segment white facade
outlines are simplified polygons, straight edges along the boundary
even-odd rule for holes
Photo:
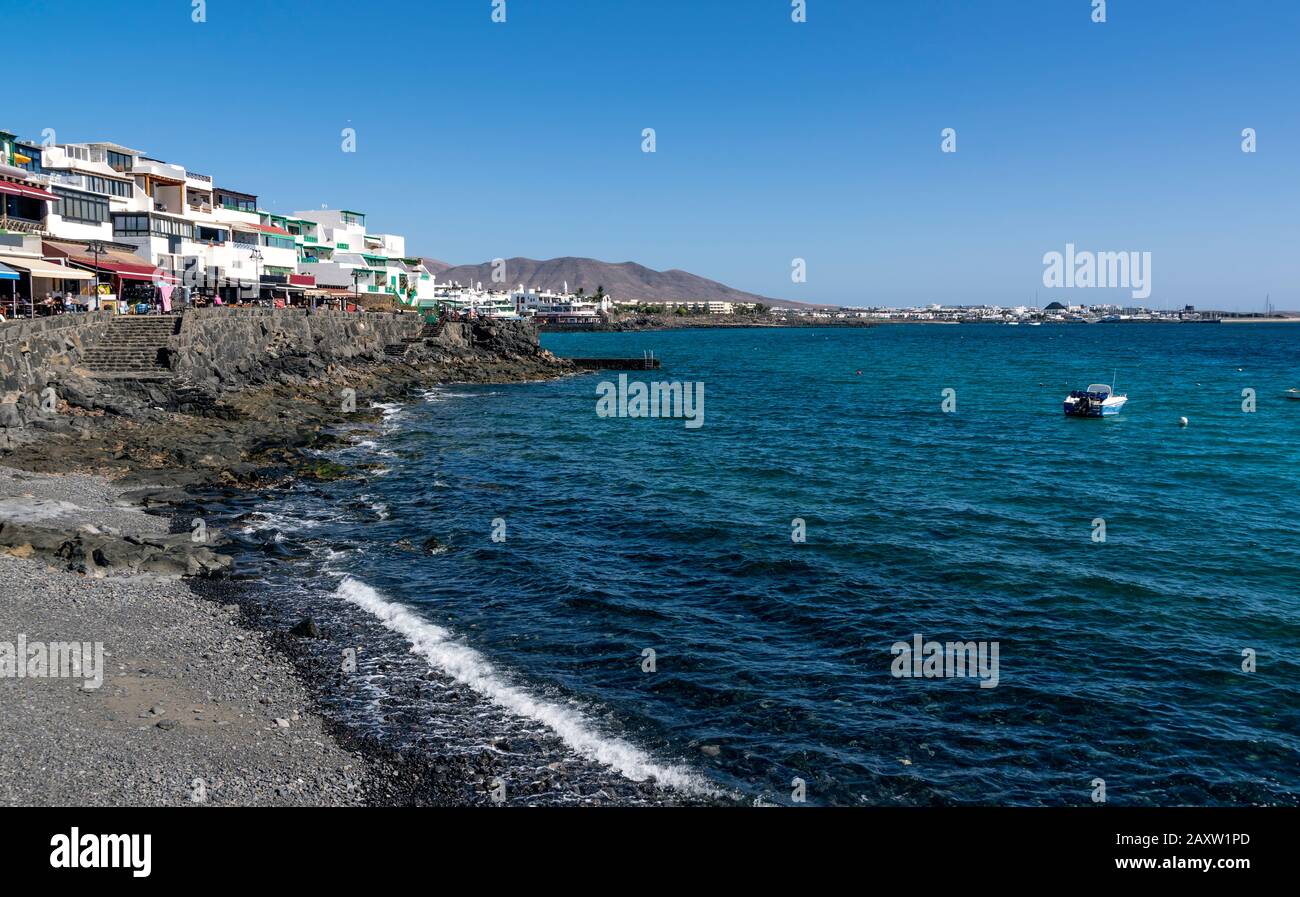
[[[521,286],[510,294],[510,299],[519,315],[553,323],[594,323],[609,313],[612,307],[612,300],[607,296],[603,296],[598,300],[579,297],[574,294],[539,291]]]
[[[132,250],[143,265],[180,275],[182,283],[212,294],[218,287],[247,288],[252,296],[262,294],[262,288],[304,287],[300,274],[315,274],[322,285],[347,286],[365,294],[385,294],[406,305],[433,298],[437,280],[418,259],[408,257],[403,235],[367,233],[364,213],[325,209],[280,216],[258,209],[256,195],[221,187],[208,176],[115,143],[54,144],[26,151],[12,166],[12,176],[60,197],[46,202],[39,216],[18,213],[14,227],[70,243],[102,242],[116,247],[119,254]],[[7,134],[2,149],[36,146]],[[17,168],[37,158],[36,171]]]
[[[288,220],[316,225],[312,241],[304,233],[302,245],[305,260],[300,262],[301,272],[315,276],[319,285],[353,288],[358,294],[390,296],[401,304],[413,306],[434,297],[435,280],[418,259],[407,257],[404,236],[389,234],[371,234],[366,229],[365,214],[349,210],[320,209],[295,212]]]
[[[43,146],[41,154],[42,173],[37,176],[50,191],[61,197],[61,202],[53,203],[45,224],[49,236],[59,239],[113,241],[111,217],[113,212],[144,211],[151,207],[151,200],[138,186],[130,171],[113,167],[109,162],[109,147],[113,149],[115,159],[133,152],[111,144],[66,144]]]

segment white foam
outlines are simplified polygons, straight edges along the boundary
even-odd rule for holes
[[[444,388],[439,388],[435,387],[421,393],[421,398],[428,402],[432,402],[441,401],[446,399],[465,398],[474,398],[476,393],[457,392]],[[501,393],[491,392],[477,394],[479,397],[499,395]]]
[[[473,649],[453,641],[449,631],[386,599],[366,583],[352,577],[345,577],[336,590],[337,596],[372,613],[389,629],[402,635],[412,643],[411,652],[424,657],[436,669],[461,682],[511,712],[544,723],[578,753],[614,768],[629,779],[640,781],[652,776],[659,782],[678,789],[701,793],[717,793],[696,774],[685,768],[657,763],[643,751],[621,740],[600,735],[580,712],[533,696],[504,680],[486,658]]]
[[[376,402],[371,404],[371,408],[381,410],[382,414],[382,424],[388,424],[404,412],[404,407],[401,403],[391,402]]]
[[[241,530],[245,535],[266,530],[276,530],[276,541],[282,541],[281,536],[283,532],[292,532],[317,528],[325,522],[332,522],[318,519],[310,519],[278,514],[271,512],[259,512],[252,512],[258,519],[249,521]]]

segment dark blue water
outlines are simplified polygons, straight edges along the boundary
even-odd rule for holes
[[[1300,383],[1300,326],[1083,325],[1038,327],[942,326],[546,335],[544,345],[560,354],[635,355],[653,348],[665,367],[632,378],[704,382],[704,426],[689,430],[681,420],[609,419],[595,414],[597,373],[544,384],[449,388],[396,412],[363,452],[390,468],[364,485],[341,483],[313,501],[368,509],[319,523],[314,535],[349,547],[337,567],[386,601],[440,627],[440,645],[473,649],[468,662],[431,652],[433,665],[456,663],[488,693],[508,681],[507,706],[527,713],[529,694],[578,716],[558,723],[570,736],[612,739],[745,794],[788,801],[793,778],[805,780],[809,802],[844,804],[1086,804],[1099,777],[1112,804],[1300,803],[1300,405],[1283,394]],[[999,643],[998,686],[983,689],[976,678],[894,678],[891,644],[926,639]],[[1060,402],[1070,389],[1113,379],[1131,401],[1117,419],[1065,419]],[[447,547],[432,554],[390,549],[431,535]],[[793,518],[806,521],[806,543],[791,541]],[[1244,388],[1256,390],[1257,411],[1242,411]],[[956,412],[940,410],[946,388],[956,390]],[[505,542],[491,541],[495,519],[505,520]],[[655,672],[642,671],[644,650],[655,651]],[[1255,651],[1255,671],[1243,671],[1243,649]],[[1094,541],[1095,519],[1105,520],[1106,541]]]

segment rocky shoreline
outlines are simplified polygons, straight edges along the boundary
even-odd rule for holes
[[[500,802],[493,783],[510,778],[509,803],[676,803],[693,799],[573,757],[556,738],[541,735],[452,758],[391,743],[321,713],[323,699],[338,687],[338,672],[320,661],[332,632],[311,619],[290,622],[270,611],[268,597],[229,574],[236,561],[224,536],[202,514],[204,496],[246,494],[297,482],[346,478],[357,473],[322,458],[322,451],[348,444],[350,428],[362,433],[379,416],[372,406],[446,383],[514,382],[568,375],[573,367],[542,349],[527,325],[488,321],[453,325],[399,343],[323,346],[318,321],[273,317],[250,322],[255,353],[216,326],[179,339],[168,379],[96,379],[79,366],[72,346],[29,372],[30,390],[55,390],[54,411],[21,395],[8,415],[0,450],[0,569],[15,588],[0,604],[0,633],[101,640],[109,657],[104,689],[86,692],[67,682],[0,679],[0,688],[13,693],[0,706],[8,756],[25,758],[0,774],[0,804],[463,804]],[[449,681],[434,682],[467,712],[482,714],[488,701]],[[57,752],[58,764],[37,775],[35,765]],[[419,681],[447,679],[429,672]]]

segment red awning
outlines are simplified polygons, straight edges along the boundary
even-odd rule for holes
[[[151,270],[146,272],[124,271],[119,271],[114,272],[120,279],[125,280],[153,281],[158,280],[163,283],[174,284],[178,284],[179,280],[175,276],[161,272],[156,274]]]
[[[38,188],[12,182],[0,180],[0,193],[19,196],[48,201],[57,201],[59,197]]]
[[[272,226],[259,224],[238,223],[230,226],[237,230],[251,231],[281,235],[286,236],[295,236],[287,230]]]
[[[69,256],[69,260],[79,265],[93,269],[97,267],[99,270],[115,274],[122,279],[152,281],[156,278],[165,283],[179,283],[178,277],[168,273],[157,270],[147,265],[133,264],[108,260],[101,258],[97,265],[93,257]]]
[[[311,287],[316,285],[316,280],[314,275],[288,274],[289,284],[301,286]]]

